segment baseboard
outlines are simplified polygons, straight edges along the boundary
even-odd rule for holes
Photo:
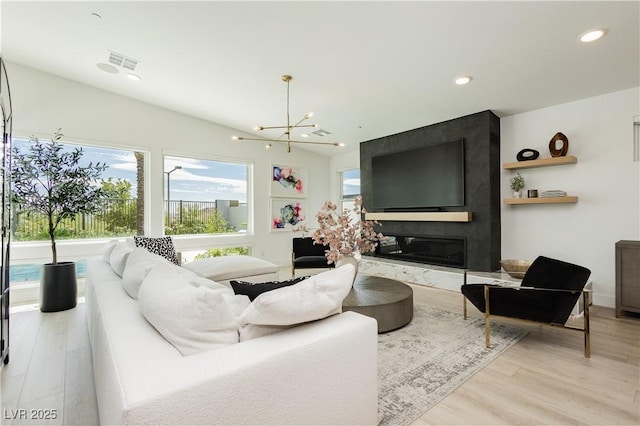
[[[615,297],[613,296],[605,295],[594,292],[592,296],[592,304],[594,305],[612,308],[615,308]]]

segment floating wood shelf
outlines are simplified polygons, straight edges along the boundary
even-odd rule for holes
[[[381,213],[366,213],[364,217],[368,220],[387,221],[409,221],[424,222],[429,221],[452,222],[471,222],[472,218],[472,212],[383,212]]]
[[[513,170],[530,168],[541,167],[554,166],[558,165],[575,164],[577,163],[577,158],[574,156],[564,156],[562,157],[554,157],[532,160],[515,162],[507,163],[503,163],[503,168],[509,170]]]
[[[547,204],[570,203],[578,203],[578,196],[565,196],[563,197],[543,197],[533,198],[505,199],[502,201],[506,204],[514,205],[527,204]]]

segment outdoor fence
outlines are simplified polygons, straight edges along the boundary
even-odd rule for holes
[[[56,234],[58,238],[94,238],[131,235],[136,233],[137,215],[137,199],[107,199],[99,211],[93,214],[79,214],[74,217],[63,220],[59,226]],[[190,228],[184,228],[188,225],[194,229],[200,229],[206,224],[212,221],[217,220],[223,223],[228,223],[228,219],[223,216],[221,221],[217,202],[174,200],[165,200],[165,225],[167,232],[171,229],[179,229],[185,233],[198,233],[188,232]],[[36,213],[26,213],[13,206],[12,211],[12,236],[15,241],[44,240],[48,239],[48,220],[45,215]]]
[[[212,218],[216,216],[217,206],[217,202],[173,200],[169,201],[165,200],[165,224],[176,223],[183,224],[187,220],[199,223],[205,223]]]

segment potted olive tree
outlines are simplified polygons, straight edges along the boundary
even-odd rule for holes
[[[65,150],[60,140],[63,136],[58,128],[50,142],[42,142],[33,135],[30,139],[30,147],[24,152],[14,146],[12,153],[12,200],[19,210],[28,214],[37,213],[44,215],[48,220],[48,234],[51,242],[52,262],[43,265],[40,286],[40,311],[45,312],[53,312],[71,309],[77,305],[77,287],[75,262],[58,262],[56,243],[56,231],[64,219],[74,220],[78,213],[96,213],[101,207],[105,194],[97,182],[107,167],[104,163],[90,163],[84,167],[79,164],[83,154],[82,149]]]

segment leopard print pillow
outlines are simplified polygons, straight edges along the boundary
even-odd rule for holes
[[[177,265],[180,265],[172,240],[170,236],[155,238],[134,236],[135,246],[143,248],[154,254],[164,257],[169,261]]]

